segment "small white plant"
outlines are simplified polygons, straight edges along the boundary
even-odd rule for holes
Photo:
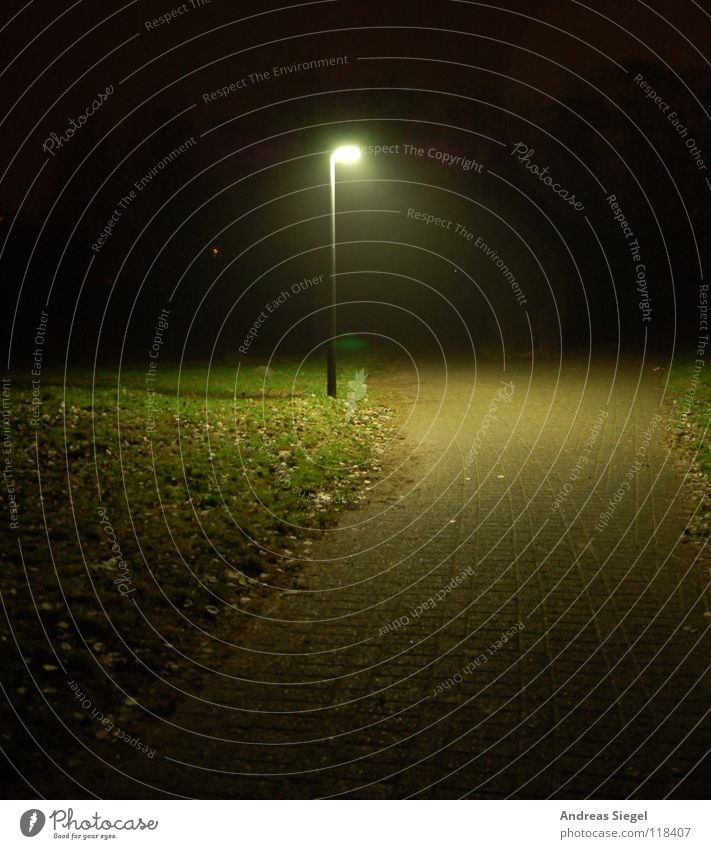
[[[350,421],[356,409],[357,404],[366,397],[367,389],[367,385],[365,382],[365,373],[362,368],[356,372],[353,380],[348,381],[348,387],[346,403],[347,410],[346,413],[346,422]]]

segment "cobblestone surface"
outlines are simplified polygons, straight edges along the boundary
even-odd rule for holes
[[[121,767],[144,785],[101,774],[94,791],[103,796],[126,796],[420,798],[612,798],[707,797],[710,764],[700,762],[711,745],[709,718],[709,561],[700,544],[686,541],[684,530],[694,508],[655,425],[662,385],[657,374],[605,364],[588,366],[518,365],[508,369],[424,363],[416,374],[394,365],[373,376],[400,412],[404,428],[386,463],[390,474],[375,485],[364,509],[344,512],[342,523],[315,546],[299,592],[280,594],[262,619],[251,622],[237,646],[223,653],[215,672],[195,672],[191,693],[167,722],[147,722],[141,735],[159,752],[153,760],[137,755]],[[482,430],[487,411],[497,419]],[[502,381],[513,383],[506,401]]]

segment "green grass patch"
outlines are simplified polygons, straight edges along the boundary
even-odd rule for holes
[[[708,366],[698,366],[691,360],[674,364],[670,370],[668,386],[673,406],[671,423],[674,440],[694,455],[699,469],[711,478],[711,447],[708,431],[711,420],[711,376],[708,372]]]

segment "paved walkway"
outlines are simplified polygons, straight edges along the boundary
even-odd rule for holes
[[[490,366],[424,363],[418,374],[395,365],[369,377],[387,390],[403,417],[403,436],[385,463],[391,474],[376,487],[366,508],[344,513],[343,523],[315,547],[300,592],[281,594],[262,621],[250,625],[237,648],[222,657],[218,674],[196,675],[191,697],[161,726],[146,726],[141,736],[158,750],[153,761],[139,755],[123,765],[141,780],[174,795],[215,797],[478,798],[707,797],[710,766],[697,764],[711,745],[709,678],[708,558],[682,534],[693,508],[654,424],[663,382],[656,373],[608,364],[566,366],[559,375],[555,366],[516,364],[504,374]],[[156,790],[118,783],[112,778],[113,794],[154,796]]]

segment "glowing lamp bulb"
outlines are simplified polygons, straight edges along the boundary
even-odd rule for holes
[[[361,152],[359,147],[355,145],[346,145],[339,147],[332,152],[331,159],[335,162],[349,164],[353,163],[360,159],[361,155]]]

